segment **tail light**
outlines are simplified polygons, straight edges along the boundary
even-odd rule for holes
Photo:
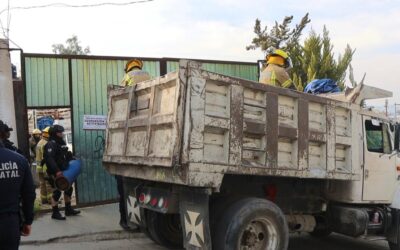
[[[143,193],[141,193],[139,197],[139,201],[140,203],[144,203],[146,195]]]
[[[265,191],[266,199],[267,199],[273,202],[276,200],[277,191],[277,187],[273,184],[271,184],[266,186]]]
[[[152,206],[156,206],[158,202],[157,199],[158,198],[152,198],[150,202],[151,207]]]

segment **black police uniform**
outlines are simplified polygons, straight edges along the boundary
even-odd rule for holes
[[[65,142],[60,138],[50,137],[48,142],[44,148],[44,159],[47,167],[47,171],[48,175],[55,177],[57,172],[66,170],[68,167],[69,160],[71,160],[68,153],[68,149]],[[55,188],[54,181],[50,179],[50,183],[55,190],[53,192],[53,197],[55,201],[58,201],[61,196],[61,191]],[[64,191],[65,195],[71,196],[73,191],[72,186],[68,190]]]
[[[5,148],[0,139],[0,249],[18,249],[21,231],[21,220],[23,220],[23,224],[31,225],[33,220],[33,209],[35,197],[35,189],[31,172],[27,160],[22,156]],[[23,218],[20,218],[20,201],[22,205]]]
[[[58,125],[54,125],[49,131],[50,137],[48,142],[44,148],[44,160],[47,166],[47,171],[48,175],[54,177],[49,179],[49,184],[54,188],[52,197],[57,203],[61,195],[61,191],[55,188],[54,178],[58,172],[66,170],[68,167],[69,161],[72,160],[72,153],[68,151],[65,141],[61,138],[57,136],[57,132],[63,132],[64,128]],[[70,202],[65,202],[65,215],[69,216],[72,215],[76,215],[81,212],[73,209]],[[61,220],[65,220],[65,217],[62,216],[59,211],[58,206],[53,206],[52,209],[53,210],[52,217],[54,219]],[[71,186],[68,190],[64,191],[64,195],[71,197],[73,192],[73,188]]]

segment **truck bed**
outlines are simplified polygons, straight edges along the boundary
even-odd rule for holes
[[[109,109],[105,151],[103,158],[103,164],[110,173],[135,178],[194,186],[219,188],[225,174],[279,176],[301,178],[314,178],[352,180],[358,180],[360,176],[362,155],[360,151],[360,118],[355,113],[359,111],[355,105],[335,100],[222,75],[203,70],[200,63],[189,61],[181,61],[179,70],[132,87],[123,88],[115,87],[109,89],[108,96]]]

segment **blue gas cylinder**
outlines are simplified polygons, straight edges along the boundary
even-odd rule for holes
[[[69,162],[69,164],[68,168],[64,171],[63,170],[63,175],[56,178],[55,180],[55,184],[57,188],[58,189],[64,191],[68,189],[77,178],[81,172],[81,168],[82,164],[80,160],[73,160]]]

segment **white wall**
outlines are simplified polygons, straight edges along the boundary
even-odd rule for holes
[[[8,50],[9,46],[8,45],[8,41],[4,39],[0,39],[0,120],[6,123],[10,127],[15,130],[11,132],[11,136],[10,140],[15,143],[16,146],[18,146],[17,138],[16,125],[15,112],[14,101],[13,86],[11,69],[11,65],[10,54]]]

